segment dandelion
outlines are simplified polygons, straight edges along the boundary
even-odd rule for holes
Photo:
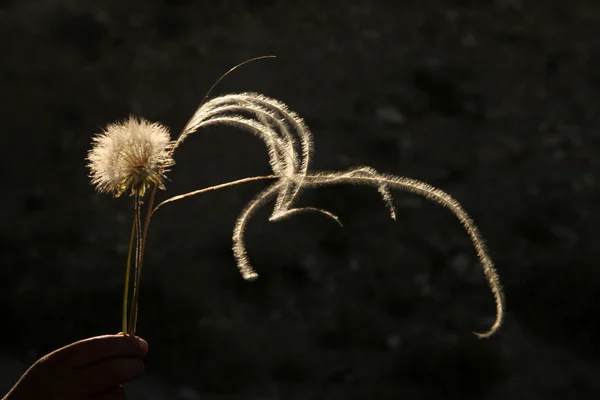
[[[392,218],[397,219],[390,189],[398,189],[420,195],[449,209],[461,222],[473,244],[496,303],[496,319],[486,332],[474,334],[482,338],[489,337],[501,327],[504,314],[504,296],[495,267],[477,227],[461,205],[447,193],[417,180],[380,173],[372,168],[365,166],[345,171],[310,171],[309,167],[313,149],[312,135],[302,119],[281,102],[256,93],[241,93],[221,96],[203,102],[185,126],[176,140],[171,140],[167,130],[163,126],[140,119],[131,118],[124,123],[111,125],[100,135],[94,138],[93,147],[88,156],[92,182],[100,192],[107,192],[118,196],[129,190],[134,198],[134,216],[126,271],[123,313],[123,333],[135,334],[141,271],[149,223],[155,212],[164,205],[199,194],[257,180],[275,180],[272,184],[262,191],[249,203],[238,217],[233,232],[233,253],[243,278],[249,280],[256,279],[258,275],[250,263],[244,240],[245,229],[252,215],[269,200],[276,198],[270,220],[274,221],[305,212],[321,213],[341,225],[339,218],[330,211],[311,207],[293,207],[303,189],[334,184],[353,184],[374,186],[380,194]],[[191,135],[200,129],[213,125],[228,125],[248,131],[263,141],[267,149],[272,175],[249,177],[171,197],[154,206],[157,189],[164,189],[165,172],[174,164],[173,155],[177,148]],[[127,319],[128,292],[132,259],[134,264],[133,294],[131,308]],[[149,186],[153,187],[147,206],[146,218],[141,221],[142,198]],[[225,76],[243,63],[226,72]]]
[[[170,154],[172,143],[167,128],[160,124],[150,122],[144,119],[132,117],[121,123],[109,124],[102,133],[93,138],[93,147],[88,154],[89,166],[91,173],[92,183],[96,185],[98,191],[111,193],[117,198],[130,189],[132,195],[138,194],[143,197],[148,188],[153,184],[164,190],[164,174],[170,166],[174,165],[174,161]]]

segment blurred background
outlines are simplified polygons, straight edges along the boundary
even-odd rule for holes
[[[359,165],[426,181],[452,194],[470,212],[486,238],[507,294],[507,324],[490,340],[479,340],[470,333],[488,328],[494,317],[494,302],[467,236],[451,213],[414,195],[395,192],[398,222],[391,220],[376,190],[370,187],[343,186],[306,190],[299,204],[325,208],[340,216],[344,229],[318,214],[302,214],[277,223],[267,223],[272,204],[254,216],[247,232],[248,251],[261,278],[246,283],[237,271],[231,248],[232,227],[240,211],[265,185],[259,181],[198,196],[164,207],[153,219],[145,261],[138,333],[150,343],[146,377],[128,388],[132,399],[593,399],[600,389],[598,227],[600,119],[600,4],[593,0],[449,0],[304,2],[280,0],[167,1],[4,0],[0,2],[0,114],[2,130],[0,236],[0,393],[5,393],[30,364],[48,352],[78,339],[120,331],[123,282],[132,211],[131,200],[95,194],[84,163],[91,137],[106,124],[134,114],[167,124],[176,136],[216,79],[231,67],[252,57],[274,54],[278,59],[252,62],[226,78],[212,95],[253,90],[281,100],[305,118],[315,137],[314,169],[342,170]],[[246,132],[228,128],[212,128],[195,133],[181,148],[162,197],[270,171],[263,143]]]

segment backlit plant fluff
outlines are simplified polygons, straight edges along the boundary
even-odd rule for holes
[[[163,126],[157,123],[151,123],[144,119],[138,119],[132,116],[124,122],[108,125],[104,132],[93,139],[94,147],[89,155],[92,183],[96,185],[98,191],[111,193],[117,197],[130,189],[132,195],[138,194],[142,197],[149,186],[156,184],[164,190],[164,173],[175,163],[170,153],[172,144],[168,130]]]
[[[417,180],[380,173],[369,167],[360,167],[344,171],[308,171],[313,148],[311,133],[300,117],[279,101],[254,93],[227,94],[202,103],[175,141],[171,140],[166,129],[161,125],[132,117],[123,123],[109,125],[104,132],[94,138],[88,158],[92,181],[100,192],[107,192],[117,196],[129,191],[134,200],[134,215],[127,263],[123,312],[123,333],[135,334],[140,280],[148,228],[152,216],[163,205],[201,193],[256,180],[274,180],[272,184],[262,191],[247,205],[238,218],[233,231],[233,253],[242,276],[249,280],[258,276],[250,263],[244,242],[244,232],[250,218],[257,209],[273,198],[275,202],[270,220],[274,221],[302,212],[319,212],[340,223],[337,216],[326,210],[314,208],[295,208],[295,203],[304,188],[344,183],[372,185],[379,191],[393,220],[396,216],[390,189],[399,189],[420,195],[445,207],[455,214],[472,241],[495,299],[496,307],[495,321],[486,332],[474,334],[482,338],[491,336],[503,324],[504,298],[497,273],[477,227],[458,202],[445,192]],[[272,175],[249,177],[175,196],[154,206],[157,189],[164,189],[164,175],[174,163],[173,156],[176,149],[193,133],[200,129],[212,125],[228,125],[248,131],[262,140],[267,147]],[[128,293],[132,260],[134,264],[133,294],[128,319],[127,314]],[[146,206],[146,216],[142,219],[142,198],[149,187],[153,187]]]

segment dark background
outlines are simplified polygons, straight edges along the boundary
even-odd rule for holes
[[[84,337],[120,331],[122,290],[132,202],[94,193],[84,161],[91,139],[105,124],[134,114],[167,124],[177,134],[214,81],[231,66],[255,56],[274,54],[279,58],[245,65],[219,85],[214,95],[253,90],[280,99],[305,118],[315,137],[314,169],[343,170],[359,164],[429,182],[455,196],[472,215],[485,236],[506,291],[508,309],[505,327],[491,340],[478,340],[470,332],[487,329],[495,315],[492,298],[466,233],[448,211],[412,195],[395,192],[398,222],[391,221],[375,189],[368,187],[337,187],[306,190],[300,204],[326,208],[342,217],[343,229],[317,214],[303,214],[278,223],[267,223],[271,205],[256,215],[248,230],[248,250],[261,278],[250,284],[239,277],[231,251],[231,232],[239,211],[265,184],[253,183],[196,197],[166,207],[153,219],[143,278],[139,334],[150,342],[146,379],[130,387],[132,399],[593,399],[600,389],[598,222],[600,63],[600,4],[596,1],[531,0],[295,1],[150,1],[0,1],[1,200],[0,215],[0,393],[4,393],[28,365],[51,350]],[[166,196],[269,171],[265,147],[248,132],[216,127],[196,133],[179,149]]]

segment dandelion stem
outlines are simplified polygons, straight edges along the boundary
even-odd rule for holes
[[[136,283],[138,290],[136,294],[135,302],[135,306],[132,318],[133,318],[132,334],[135,334],[137,326],[139,298],[139,292],[141,284],[141,273],[142,269],[148,229],[152,213],[151,212],[155,198],[158,186],[155,184],[151,193],[147,208],[147,212],[144,223],[143,229],[140,234],[139,254],[138,263],[136,270]],[[140,225],[141,223],[141,217],[140,219]],[[141,230],[141,224],[140,227]]]
[[[133,284],[133,292],[131,305],[129,319],[129,335],[135,335],[135,327],[134,318],[137,313],[137,309],[139,286],[139,281],[138,277],[139,273],[139,266],[141,246],[141,200],[139,194],[136,193],[134,202],[135,222],[136,251]]]
[[[147,212],[144,223],[143,229],[141,223],[141,201],[140,196],[136,194],[135,199],[135,213],[129,252],[128,267],[126,278],[126,284],[128,289],[129,284],[129,275],[134,235],[136,238],[136,254],[133,283],[134,282],[133,293],[129,318],[129,335],[135,335],[137,324],[139,297],[141,279],[141,275],[148,230],[152,215],[156,212],[158,208],[167,203],[198,194],[223,188],[247,182],[269,179],[276,179],[281,177],[274,175],[250,177],[206,188],[173,197],[162,202],[153,209],[155,199],[158,186],[154,185],[147,207]],[[128,290],[126,288],[124,304],[123,329],[127,333],[127,322],[126,311]]]
[[[134,239],[135,235],[136,222],[136,218],[134,215],[134,221],[133,221],[129,247],[128,254],[126,270],[125,281],[124,293],[123,308],[122,329],[125,336],[128,332],[127,329],[127,311],[129,292],[130,281],[131,265],[131,260],[132,256]]]

